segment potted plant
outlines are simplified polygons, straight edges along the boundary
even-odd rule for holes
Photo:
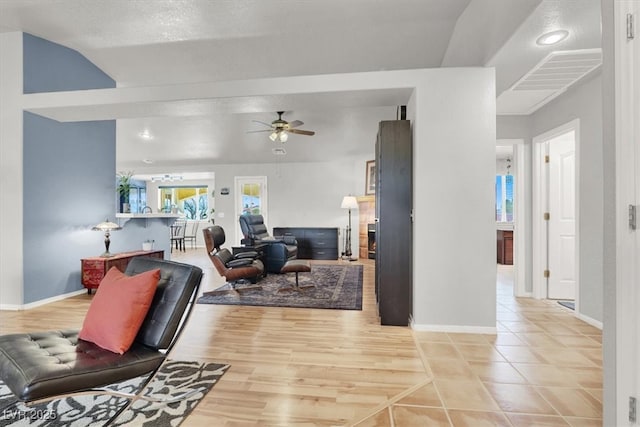
[[[154,240],[148,239],[143,242],[142,247],[144,251],[148,251],[153,250],[154,242]]]
[[[209,214],[209,218],[211,222],[211,223],[215,225],[215,218],[214,214],[215,212],[215,208],[212,207],[210,210]],[[211,193],[212,202],[215,196],[215,191],[214,189]]]
[[[120,197],[121,213],[130,213],[129,201],[129,197],[132,185],[131,182],[132,172],[127,172],[125,173],[119,173],[117,176],[118,183],[117,188],[117,192],[119,193]]]

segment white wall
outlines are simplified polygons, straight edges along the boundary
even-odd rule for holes
[[[23,82],[22,72],[23,38],[22,33],[0,33],[0,227],[0,286],[0,307],[4,305],[20,305],[23,301],[23,242],[22,238],[23,224],[23,162],[22,158],[23,124],[23,115],[21,105]]]
[[[599,73],[589,78],[539,110],[531,118],[531,128],[532,136],[539,135],[578,118],[580,119],[578,157],[579,171],[579,191],[578,198],[579,220],[579,314],[600,322],[603,318],[603,255],[604,233],[603,226],[604,220],[603,155],[602,78]]]
[[[414,139],[414,238],[413,247],[414,327],[420,329],[485,332],[495,331],[496,321],[496,250],[494,205],[496,124],[495,113],[495,71],[490,68],[466,68],[429,70],[416,89]]]
[[[602,225],[604,221],[604,183],[602,108],[602,78],[599,73],[595,73],[530,116],[498,116],[497,121],[498,139],[523,139],[525,143],[525,198],[531,201],[532,187],[532,138],[578,118],[581,124],[580,135],[579,161],[580,167],[580,194],[578,195],[580,215],[580,253],[579,275],[580,279],[579,314],[597,322],[603,322],[603,299],[604,265],[602,248],[604,244],[604,233]],[[531,203],[525,213],[525,239],[526,253],[532,255]],[[526,264],[526,275],[525,291],[531,291],[532,267],[531,255],[527,255]]]
[[[342,233],[348,222],[348,212],[340,207],[343,196],[350,194],[359,195],[364,193],[366,160],[370,160],[373,155],[375,140],[372,136],[371,143],[371,155],[363,157],[352,157],[312,163],[284,163],[212,165],[210,170],[216,174],[216,224],[223,227],[227,235],[227,244],[239,245],[241,237],[238,233],[238,221],[235,211],[234,177],[239,176],[266,176],[268,189],[268,226],[270,234],[274,227],[297,226],[340,227],[340,248],[342,248],[344,237]],[[352,211],[352,226],[358,228],[358,211]],[[354,230],[352,235],[354,254],[358,244],[358,233]],[[230,195],[221,195],[219,190],[224,187],[230,188]]]

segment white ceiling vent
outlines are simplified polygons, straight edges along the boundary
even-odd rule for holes
[[[512,90],[564,90],[584,76],[602,64],[602,54],[600,49],[586,49],[588,50],[564,51],[554,52],[550,54],[513,86]]]
[[[560,95],[576,82],[602,64],[602,49],[583,49],[585,50],[561,51],[552,52],[527,73],[508,90],[498,96],[498,114],[530,114]]]

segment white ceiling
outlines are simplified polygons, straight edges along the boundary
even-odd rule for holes
[[[596,49],[600,47],[600,0],[306,0],[137,0],[0,0],[0,31],[24,31],[79,51],[117,81],[118,87],[137,87],[323,74],[454,66],[491,66],[496,68],[498,111],[503,114],[526,114],[541,105],[537,97],[509,89],[554,50]],[[286,95],[213,100],[199,99],[166,105],[131,103],[116,104],[86,111],[76,119],[118,118],[117,167],[142,173],[181,173],[185,171],[207,171],[213,163],[308,161],[337,156],[370,154],[377,120],[395,118],[398,105],[408,100],[407,90],[345,93],[341,95]],[[246,133],[261,126],[251,120],[272,121],[277,110],[286,110],[285,120],[304,120],[302,128],[316,131],[315,137],[292,135],[285,146],[288,155],[275,157],[271,152],[273,145],[265,133]],[[555,47],[539,47],[534,40],[543,33],[560,28],[570,30],[570,37]],[[139,133],[147,128],[154,138],[149,141],[141,140]],[[59,120],[74,120],[74,112]],[[154,160],[152,165],[143,164],[142,159]]]

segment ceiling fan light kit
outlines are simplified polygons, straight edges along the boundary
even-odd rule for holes
[[[283,143],[287,141],[290,133],[308,136],[313,136],[316,132],[296,128],[304,124],[301,120],[294,120],[289,122],[281,118],[285,111],[278,111],[278,118],[269,124],[258,120],[254,120],[252,121],[269,127],[269,129],[252,131],[248,131],[249,133],[260,132],[271,132],[269,136],[271,141]]]
[[[282,130],[276,130],[278,131],[273,131],[269,136],[270,140],[276,142],[280,142],[285,143],[288,139],[288,135],[286,131]]]

